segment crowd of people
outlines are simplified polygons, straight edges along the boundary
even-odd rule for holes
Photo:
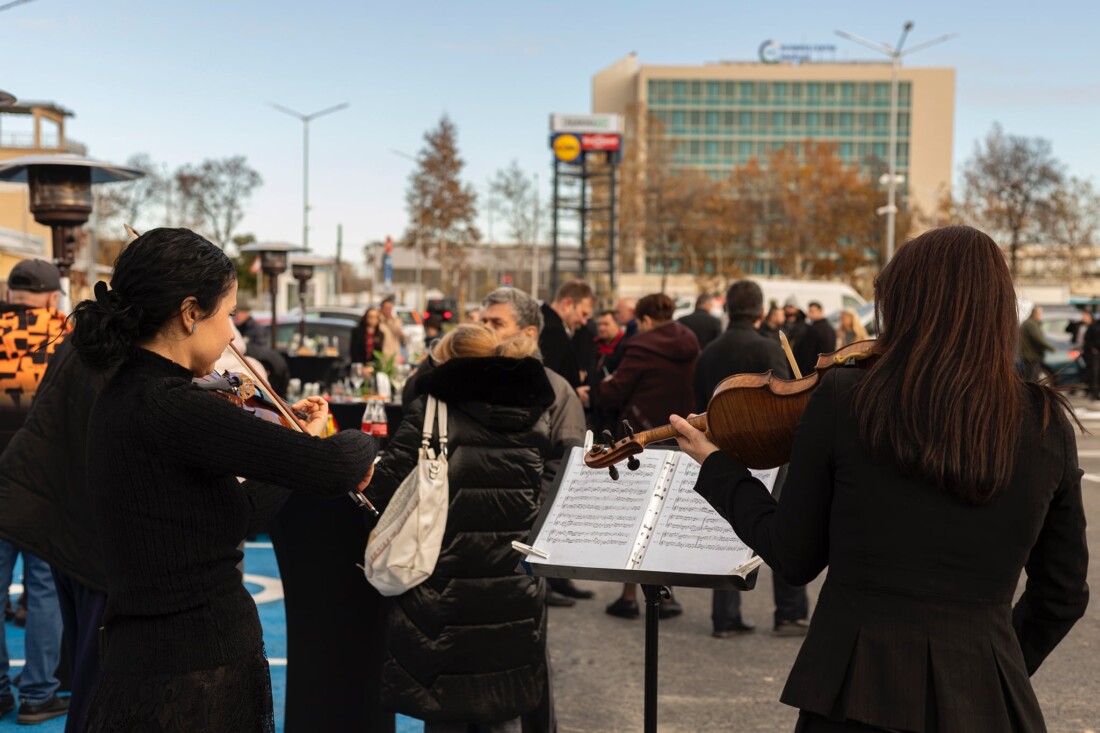
[[[429,578],[385,604],[378,645],[378,705],[425,721],[425,733],[551,733],[557,729],[552,668],[547,650],[547,606],[572,607],[594,595],[571,581],[518,574],[512,540],[526,540],[564,459],[591,429],[599,440],[673,423],[680,448],[702,465],[696,490],[773,569],[774,635],[807,637],[781,699],[801,710],[797,731],[1042,730],[1042,716],[1028,678],[1085,610],[1087,555],[1075,440],[1064,396],[1030,381],[1044,348],[1031,320],[1017,326],[1011,280],[999,247],[976,229],[953,227],[928,232],[902,247],[875,284],[882,331],[864,367],[832,369],[822,379],[797,430],[793,453],[771,492],[682,418],[705,411],[716,386],[733,374],[768,372],[784,379],[813,372],[821,356],[867,337],[855,311],[844,311],[835,330],[817,301],[766,303],[757,283],[736,280],[724,295],[724,325],[708,293],[680,320],[666,294],[621,299],[603,310],[588,282],[566,281],[544,305],[515,287],[494,289],[460,325],[430,334],[428,355],[405,383],[401,424],[385,445],[355,429],[324,437],[329,406],[318,396],[296,402],[290,428],[261,420],[198,385],[250,323],[238,310],[235,267],[219,248],[187,229],[151,229],[122,250],[112,275],[67,318],[56,309],[61,280],[51,264],[33,261],[13,268],[0,326],[12,374],[1,396],[5,448],[0,460],[0,591],[5,597],[16,552],[23,552],[27,591],[27,664],[19,681],[18,722],[34,723],[69,713],[66,731],[273,731],[271,686],[256,609],[241,580],[242,542],[300,499],[358,492],[381,511],[412,471],[425,438],[448,456],[449,507],[440,555]],[[389,299],[365,312],[351,342],[352,359],[397,354],[406,341]],[[714,638],[753,633],[736,591],[714,591],[711,618]],[[428,397],[448,405],[447,438],[423,428]],[[640,616],[635,587],[627,585],[605,612],[625,620]],[[0,664],[0,716],[17,708],[6,664]],[[962,329],[953,287],[988,328]],[[811,622],[805,583],[830,568]],[[56,695],[63,647],[73,696]],[[978,378],[965,366],[976,349],[990,367]],[[664,619],[684,612],[674,595],[660,602]],[[1013,607],[1015,582],[1026,566],[1028,587]],[[1025,380],[1016,372],[1016,336],[1021,341]],[[1088,344],[1092,323],[1073,333]],[[363,708],[361,700],[322,702]],[[322,666],[301,674],[334,674]]]

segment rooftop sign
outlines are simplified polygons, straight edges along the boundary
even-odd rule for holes
[[[759,57],[762,63],[771,64],[783,62],[791,62],[798,63],[805,62],[822,61],[824,56],[828,56],[830,61],[834,59],[837,47],[833,44],[781,44],[775,40],[766,40],[759,48]]]
[[[553,114],[550,119],[551,133],[609,133],[613,134],[621,132],[621,116],[616,114]]]

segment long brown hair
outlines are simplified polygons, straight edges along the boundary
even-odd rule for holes
[[[854,403],[863,441],[875,454],[892,457],[903,471],[937,483],[971,505],[984,503],[1009,482],[1015,465],[1023,393],[1015,364],[1019,328],[1015,290],[1002,250],[989,236],[971,227],[953,226],[929,231],[903,245],[875,281],[876,318],[880,335],[874,348],[879,357],[856,389]],[[1046,408],[1045,425],[1063,398],[1042,387]]]

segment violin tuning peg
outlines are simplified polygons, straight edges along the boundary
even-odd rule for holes
[[[634,471],[638,470],[641,465],[640,460],[636,456],[630,455],[627,461],[627,466],[629,470]]]
[[[635,433],[628,420],[624,419],[622,423],[624,434],[626,436],[632,438],[634,437]]]
[[[602,436],[607,446],[611,446],[616,442],[614,437],[612,433],[608,430],[602,430]]]
[[[619,480],[619,473],[617,467],[611,465],[608,469],[611,479],[615,481]]]

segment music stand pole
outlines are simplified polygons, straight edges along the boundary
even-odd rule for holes
[[[642,584],[642,589],[645,601],[645,648],[644,671],[644,733],[657,733],[658,671],[658,642],[660,599],[671,597],[671,591],[665,586]]]

